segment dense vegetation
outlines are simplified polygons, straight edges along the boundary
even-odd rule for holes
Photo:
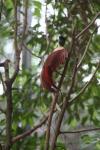
[[[99,62],[100,60],[100,30],[99,26],[100,20],[100,0],[63,0],[59,1],[49,0],[44,1],[34,0],[1,0],[0,3],[0,85],[1,89],[0,102],[0,141],[1,149],[11,150],[44,150],[44,147],[48,147],[47,140],[50,122],[47,127],[48,117],[50,120],[49,112],[53,113],[52,132],[52,140],[48,139],[50,143],[54,142],[55,149],[60,150],[75,150],[75,148],[78,150],[100,150],[100,133],[98,132],[100,129],[100,66]],[[42,89],[40,83],[40,72],[46,55],[53,51],[58,45],[58,41],[59,35],[63,35],[66,39],[65,49],[66,47],[70,55],[65,65],[63,65],[55,72],[54,77],[56,85],[59,85],[61,93],[59,92],[54,96],[48,91]],[[52,112],[51,103],[55,98],[59,106],[56,112]],[[57,126],[60,117],[62,124],[61,131],[59,129]],[[75,131],[78,133],[67,133],[69,131]],[[66,130],[66,134],[62,133],[61,132]],[[55,139],[55,134],[57,134],[57,139]],[[50,150],[53,150],[52,145]],[[64,104],[66,108],[64,111]],[[69,103],[65,103],[66,100]]]

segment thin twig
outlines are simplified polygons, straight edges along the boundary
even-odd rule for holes
[[[76,35],[75,39],[77,39],[87,31],[93,24],[98,17],[99,15],[100,17],[100,12],[98,12],[91,22],[81,31],[78,35]]]
[[[77,69],[79,69],[81,65],[83,60],[86,55],[88,48],[89,48],[92,37],[93,36],[91,36],[87,44],[83,54],[77,66]]]
[[[96,69],[93,74],[90,80],[90,81],[87,82],[77,95],[73,98],[69,100],[69,104],[70,106],[73,102],[74,104],[74,102],[77,98],[78,101],[78,97],[82,94],[83,94],[87,87],[89,86],[93,79],[100,66],[100,62],[99,62],[96,68]]]
[[[90,45],[90,43],[92,39],[94,33],[97,29],[99,27],[96,27],[91,35],[89,40],[87,44],[83,54],[77,66],[77,69],[79,69],[81,65],[83,60],[85,57]]]
[[[25,47],[25,51],[26,50],[32,55],[40,59],[42,59],[42,55],[41,57],[32,52],[25,44],[24,42],[23,45]]]
[[[60,131],[60,134],[69,134],[78,133],[85,132],[96,131],[100,130],[100,128],[92,128],[90,129],[84,129],[73,131]]]

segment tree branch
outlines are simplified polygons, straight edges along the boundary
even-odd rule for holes
[[[90,43],[92,39],[94,33],[97,29],[99,27],[96,27],[91,35],[89,40],[87,44],[83,54],[77,66],[77,69],[79,69],[81,65],[83,60],[85,57],[90,45]]]
[[[6,60],[4,64],[5,74],[5,79],[6,91],[5,92],[7,100],[7,104],[6,117],[6,142],[5,146],[6,150],[10,150],[11,146],[11,142],[12,134],[11,130],[12,126],[12,87],[11,82],[9,76],[9,60]]]
[[[19,71],[20,56],[20,54],[23,48],[23,44],[25,37],[26,33],[25,35],[26,32],[27,26],[27,14],[28,4],[28,0],[25,0],[25,12],[24,19],[23,32],[21,41],[20,48],[18,48],[17,35],[18,37],[17,33],[18,31],[18,27],[17,20],[18,22],[17,17],[17,0],[15,0],[15,6],[14,4],[15,12],[15,35],[14,39],[15,51],[16,60],[15,65],[15,71],[11,79],[11,83],[13,83],[16,78],[17,75]]]
[[[69,90],[68,95],[66,98],[66,99],[63,103],[63,105],[60,114],[59,112],[59,116],[56,127],[54,137],[52,141],[51,150],[54,150],[56,146],[56,141],[60,131],[60,127],[63,119],[64,114],[66,110],[66,107],[70,106],[69,105],[68,99],[69,99],[72,92],[72,91],[74,84],[77,71],[77,64],[78,60],[77,58],[76,63],[74,67],[72,79],[71,85]]]
[[[4,85],[5,92],[7,99],[7,103],[6,118],[6,145],[5,146],[6,150],[10,150],[11,145],[12,131],[11,133],[12,119],[12,95],[11,86],[11,82],[9,76],[9,62],[10,62],[8,59],[6,60],[2,63],[1,64],[2,67],[4,67],[5,73],[5,82],[6,88]],[[0,109],[4,114],[5,112],[1,107]],[[3,80],[2,78],[3,86],[4,84]]]
[[[21,134],[16,136],[17,137],[13,137],[12,142],[13,143],[17,142],[17,141],[21,140],[29,135],[34,132],[43,125],[45,124],[49,116],[49,114],[50,112],[45,113],[48,114],[40,120],[43,120],[41,121],[40,122],[40,123],[36,125],[36,126],[29,130]],[[56,112],[58,110],[56,109],[53,111]]]
[[[78,59],[76,59],[76,61],[73,71],[73,73],[71,81],[71,85],[69,90],[67,98],[68,96],[69,98],[71,94],[74,86],[76,76],[77,72],[77,67]]]
[[[26,50],[32,55],[40,59],[41,59],[43,58],[39,56],[32,52],[25,44],[24,42],[23,45],[25,47],[25,51]]]
[[[84,132],[97,131],[99,131],[100,129],[100,128],[92,128],[90,129],[84,129],[73,131],[60,131],[60,134],[71,134]]]
[[[26,35],[27,28],[27,24],[28,12],[28,0],[25,0],[25,12],[23,24],[23,32],[21,41],[20,50],[21,51],[22,51],[25,37]]]
[[[77,39],[82,35],[92,26],[96,19],[100,16],[100,12],[98,12],[91,22],[81,31],[78,35],[76,35],[75,39]]]
[[[48,118],[48,114],[40,123],[31,129],[25,132],[24,133],[17,136],[12,139],[12,143],[14,143],[24,138],[29,135],[33,132],[35,131],[43,125],[45,124]]]
[[[81,65],[83,60],[86,55],[88,48],[89,48],[92,37],[93,36],[91,36],[87,44],[83,54],[77,66],[77,69],[79,69]],[[92,35],[93,35],[93,34],[92,33]]]
[[[12,85],[14,81],[15,80],[17,75],[19,71],[19,67],[20,57],[20,51],[19,51],[17,38],[18,34],[18,25],[17,20],[18,22],[17,15],[17,5],[18,1],[16,0],[14,0],[14,13],[15,21],[14,34],[15,32],[14,39],[15,53],[15,58],[16,56],[15,60],[16,58],[15,63],[15,68],[12,78],[11,76],[11,81]]]
[[[72,43],[71,43],[70,52],[69,53],[68,59],[66,60],[65,66],[64,66],[63,72],[59,83],[58,90],[59,91],[63,82],[66,72],[67,71],[68,63],[69,62],[72,53],[73,47],[74,46],[74,37],[76,36],[74,34],[75,34],[75,26],[73,27],[73,30],[72,30]],[[52,141],[51,150],[54,150],[55,149],[55,143],[57,139],[57,137],[59,133],[59,127],[61,127],[59,126],[60,125],[60,122],[59,122],[60,120],[58,119],[59,121],[57,122],[56,131],[55,131],[55,134],[53,139],[53,142]],[[55,102],[54,105],[56,105],[57,100],[56,100],[56,95],[55,95],[55,100],[54,100]],[[51,117],[51,120],[52,120],[52,115],[53,115],[53,112],[50,117]],[[51,122],[49,122],[50,124],[49,126],[51,126]],[[48,150],[47,148],[46,150]],[[58,117],[61,118],[61,117]],[[55,108],[55,106],[54,107]],[[63,112],[61,111],[61,112]],[[60,114],[62,114],[60,113]],[[51,134],[49,133],[49,134]],[[58,122],[59,122],[59,123]],[[50,131],[50,130],[49,130]]]
[[[82,94],[83,94],[87,87],[89,86],[93,79],[100,66],[100,62],[99,62],[96,68],[96,69],[93,74],[89,82],[87,82],[77,95],[73,98],[69,100],[69,106],[70,104],[71,106],[72,102],[73,104],[76,99],[79,100],[77,98]]]

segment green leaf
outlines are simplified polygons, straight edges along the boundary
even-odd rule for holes
[[[89,117],[88,116],[84,116],[82,119],[81,123],[84,125],[85,124]]]
[[[80,138],[82,139],[84,143],[88,144],[91,143],[92,140],[90,136],[88,135],[84,135]]]
[[[76,119],[74,118],[73,118],[70,123],[70,126],[74,128],[75,127],[76,127],[78,123]]]
[[[39,17],[41,16],[40,10],[37,8],[35,8],[33,15]]]
[[[6,0],[5,2],[5,6],[9,9],[11,9],[13,6],[12,0]]]
[[[35,0],[34,3],[35,7],[40,10],[41,8],[41,3],[42,2],[38,1]]]

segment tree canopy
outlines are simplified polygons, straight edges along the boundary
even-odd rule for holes
[[[61,1],[53,0],[29,0],[1,0],[0,3],[0,92],[0,145],[1,149],[10,150],[45,150],[76,150],[88,150],[86,149],[96,150],[100,149],[100,126],[100,0],[59,0]],[[64,36],[66,40],[65,43],[65,47],[68,51],[68,57],[64,65],[61,65],[55,72],[53,78],[59,90],[54,94],[47,90],[42,89],[41,85],[40,76],[41,70],[46,57],[58,46],[59,35]]]

